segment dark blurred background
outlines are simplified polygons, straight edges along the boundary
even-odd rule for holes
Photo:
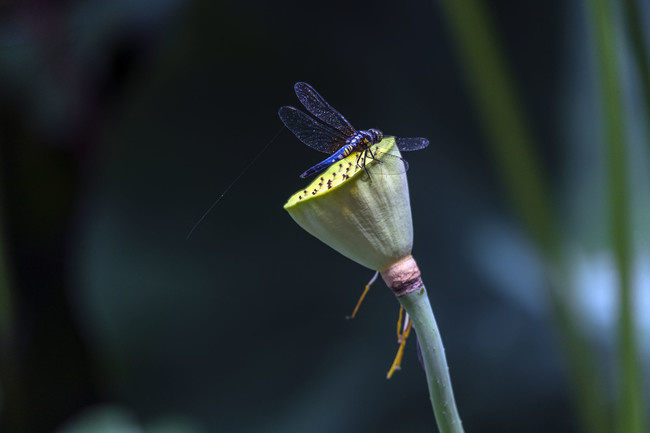
[[[394,332],[399,305],[381,281],[374,286],[355,321],[345,321],[372,272],[342,257],[301,230],[281,207],[291,194],[306,184],[297,175],[322,158],[285,129],[253,167],[238,181],[187,242],[184,237],[202,213],[281,128],[277,108],[297,104],[292,85],[306,80],[359,128],[376,127],[391,135],[429,137],[430,148],[407,155],[417,258],[446,346],[457,403],[467,432],[578,432],[581,425],[566,356],[547,295],[546,266],[510,199],[473,96],[461,58],[461,44],[439,2],[299,1],[32,1],[0,3],[0,267],[1,347],[0,430],[4,432],[423,432],[435,429],[423,371],[418,364],[414,341],[409,342],[402,370],[389,381],[384,378],[397,349]],[[594,50],[583,2],[545,1],[483,2],[527,126],[560,226],[570,291],[568,304],[599,358],[606,379],[603,400],[613,402],[614,267],[607,238],[604,171]],[[635,72],[624,69],[631,142],[630,165],[639,312],[650,308],[646,125]],[[649,320],[639,319],[642,360],[647,367]],[[641,21],[648,23],[648,5],[642,2]]]

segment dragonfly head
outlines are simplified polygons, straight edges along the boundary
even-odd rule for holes
[[[380,142],[383,138],[383,134],[380,130],[372,128],[370,128],[367,132],[369,133],[370,137],[368,137],[371,144],[375,144]]]

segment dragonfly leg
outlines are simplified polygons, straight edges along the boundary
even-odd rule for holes
[[[364,165],[364,171],[365,171],[369,181],[370,181],[371,184],[372,182],[372,178],[365,164]]]
[[[360,161],[363,155],[364,154],[360,152],[357,156],[356,161],[356,166],[357,168],[361,168],[361,166]]]
[[[359,156],[361,158],[362,156],[363,160],[362,164],[364,171],[365,171],[369,181],[372,183],[372,178],[367,168],[367,164],[366,160],[368,159],[368,153],[370,154],[370,158],[376,160],[376,159],[372,153],[372,152],[369,147],[363,151]]]
[[[376,155],[376,152],[374,152],[373,153],[372,148],[368,148],[367,151],[370,155],[370,158],[378,162],[378,163],[380,162]]]

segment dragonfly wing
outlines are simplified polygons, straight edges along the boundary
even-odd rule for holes
[[[376,145],[371,147],[375,156],[381,156],[377,162],[372,165],[370,172],[371,176],[374,174],[387,175],[392,175],[404,173],[409,169],[409,164],[402,156],[398,154],[396,147],[385,148],[381,142]],[[428,146],[429,142],[427,138],[399,138],[395,137],[395,142],[398,149],[404,151],[410,151],[422,149]]]
[[[403,151],[410,151],[419,150],[425,148],[429,145],[429,140],[425,138],[417,137],[405,138],[401,138],[395,137],[396,143],[399,149]]]
[[[409,165],[406,159],[400,156],[389,153],[383,156],[381,160],[372,168],[371,173],[372,174],[376,173],[382,175],[394,175],[401,174],[405,172],[409,169]]]
[[[331,106],[325,100],[315,89],[308,84],[303,82],[297,82],[294,87],[295,92],[298,98],[308,111],[322,121],[333,127],[345,135],[349,137],[353,135],[357,132],[347,119]]]
[[[321,152],[331,154],[340,148],[345,144],[346,138],[341,132],[329,126],[317,121],[305,113],[291,106],[284,106],[279,109],[278,114],[285,126],[301,141],[312,148]]]
[[[370,175],[392,175],[401,174],[407,171],[409,167],[409,163],[392,148],[388,149],[384,147],[379,143],[378,145],[374,145],[360,158],[359,163],[362,166],[367,163],[369,169]]]

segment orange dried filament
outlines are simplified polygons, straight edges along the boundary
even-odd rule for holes
[[[350,319],[354,319],[363,301],[369,290],[371,285],[375,282],[380,272],[376,272],[372,278],[367,284],[354,309],[351,315],[346,318]]]
[[[404,314],[402,305],[400,307],[399,315],[397,325],[397,339],[399,346],[396,356],[391,367],[387,374],[387,379],[390,379],[396,370],[401,370],[401,364],[407,339],[410,333],[412,325],[408,313]],[[404,316],[404,324],[401,323]]]

